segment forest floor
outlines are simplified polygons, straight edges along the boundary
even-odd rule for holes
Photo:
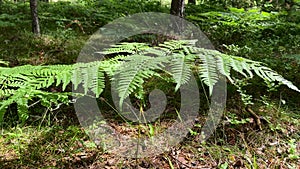
[[[204,142],[200,143],[196,140],[200,132],[199,126],[203,125],[203,120],[198,120],[195,126],[181,143],[176,145],[167,151],[151,157],[139,158],[128,158],[111,154],[104,150],[102,146],[97,146],[88,136],[78,122],[74,113],[56,112],[56,114],[50,113],[46,113],[41,117],[36,116],[36,121],[32,125],[20,126],[18,125],[12,128],[2,128],[0,139],[0,165],[2,169],[21,168],[99,168],[166,168],[229,168],[284,168],[297,169],[300,165],[299,155],[300,149],[299,135],[300,129],[300,121],[299,112],[294,112],[276,108],[275,104],[273,107],[267,106],[262,106],[254,110],[259,115],[264,115],[262,119],[261,130],[256,122],[255,117],[251,116],[241,118],[233,115],[234,110],[228,110],[219,126],[212,137]],[[138,130],[138,127],[122,125],[118,122],[113,122],[109,125],[118,126],[117,131],[121,133],[130,133],[135,136],[134,130]],[[152,125],[161,128],[168,127],[168,122]],[[146,133],[150,131],[145,125],[142,132]],[[199,117],[205,118],[203,115]]]

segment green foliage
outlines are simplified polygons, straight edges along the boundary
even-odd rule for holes
[[[298,159],[300,158],[300,154],[298,153],[297,152],[297,146],[296,141],[295,139],[291,139],[288,144],[289,146],[289,148],[288,153],[289,153],[288,157],[291,159]]]
[[[209,32],[213,33],[213,39],[217,38],[218,43],[235,43],[247,39],[253,39],[253,35],[258,38],[261,34],[270,29],[274,29],[278,24],[280,20],[279,13],[271,13],[262,11],[259,9],[250,9],[246,10],[242,8],[241,9],[235,8],[229,8],[229,11],[212,11],[197,13],[198,14],[193,13],[186,18],[194,22],[200,26],[204,30],[210,29]]]
[[[294,3],[298,0],[279,0],[275,1],[259,0],[233,0],[235,1],[229,0],[201,0],[201,3],[210,5],[219,6],[224,8],[233,7],[240,8],[244,8],[259,7],[264,9],[265,10],[273,11],[278,10],[286,9],[290,9],[290,7],[294,5]]]
[[[111,0],[91,1],[84,0],[80,1],[70,2],[62,1],[54,3],[40,3],[39,9],[42,27],[45,29],[51,30],[55,29],[55,25],[59,23],[67,27],[71,27],[75,31],[78,33],[86,33],[91,34],[95,32],[100,27],[117,18],[126,16],[127,15],[142,12],[164,12],[168,11],[167,8],[162,6],[159,1],[155,1],[139,0],[134,2],[134,3],[130,0]]]
[[[128,0],[103,0],[98,2],[98,6],[106,9],[109,11],[113,11],[120,16],[125,15],[137,13],[142,12],[168,12],[168,10],[166,7],[162,6],[161,1],[153,0],[155,1],[141,0],[134,0],[136,1]]]
[[[255,56],[258,52],[264,57],[273,53],[279,53],[283,46],[286,51],[284,52],[295,52],[299,43],[299,34],[300,28],[298,22],[291,22],[290,19],[293,12],[279,11],[274,11],[268,12],[264,11],[260,8],[233,8],[231,7],[223,10],[217,9],[208,10],[207,7],[202,7],[200,5],[196,7],[199,8],[198,12],[188,9],[186,13],[187,19],[200,26],[201,30],[205,31],[214,42],[217,47],[222,49],[223,44],[230,45],[232,44],[250,48],[250,53],[239,53],[243,55],[251,55]]]
[[[30,12],[29,3],[19,3],[7,2],[3,2],[0,6],[0,20],[1,20],[0,24],[0,28],[5,27],[11,28],[17,26],[17,25],[20,26],[19,22],[20,23],[22,23],[22,25],[28,25],[28,27],[31,22],[30,21]]]
[[[233,84],[238,85],[238,81],[230,74],[232,69],[247,78],[252,78],[254,73],[255,74],[267,81],[272,82],[277,81],[296,91],[300,92],[298,88],[271,69],[265,66],[261,63],[240,57],[223,54],[217,51],[195,47],[195,41],[170,41],[155,47],[150,47],[145,44],[139,43],[124,43],[116,45],[104,52],[108,54],[118,54],[119,56],[103,61],[96,61],[88,63],[79,63],[72,65],[30,66],[32,65],[19,66],[11,68],[5,67],[0,67],[0,80],[1,84],[0,97],[2,100],[0,108],[0,119],[2,120],[8,106],[14,103],[18,104],[18,110],[19,118],[24,122],[28,116],[28,112],[29,102],[36,98],[40,99],[43,106],[48,107],[62,103],[67,104],[71,101],[67,98],[73,94],[66,91],[67,86],[72,82],[74,90],[73,95],[80,97],[82,95],[88,95],[92,97],[99,97],[105,87],[105,73],[109,76],[111,81],[115,82],[120,100],[120,106],[129,95],[142,89],[144,84],[149,77],[156,76],[168,81],[172,77],[173,81],[176,86],[175,90],[178,90],[180,86],[188,82],[192,72],[196,72],[201,80],[209,87],[210,94],[212,94],[214,84],[218,81],[221,76],[226,76]],[[55,86],[60,87],[63,92],[56,93],[48,89]],[[171,67],[167,71],[166,67]]]
[[[260,61],[267,64],[268,66],[289,79],[293,79],[294,83],[298,84],[300,80],[298,73],[300,69],[298,59],[300,39],[300,31],[299,22],[297,22],[297,13],[299,5],[295,2],[291,9],[287,11],[283,9],[279,10],[266,10],[259,5],[249,8],[244,7],[242,8],[234,8],[230,6],[226,6],[227,8],[220,9],[217,5],[210,4],[211,2],[190,7],[187,7],[186,14],[186,18],[200,27],[213,43],[217,49],[225,53],[250,59]],[[257,78],[252,81],[252,85],[261,86],[255,90],[249,90],[257,95],[257,96],[266,94],[266,90],[261,85],[261,80]],[[289,98],[290,103],[294,102],[298,104],[297,97],[293,92],[284,93],[283,97]],[[279,95],[280,90],[273,95]]]
[[[236,114],[228,112],[227,111],[226,116],[227,122],[231,124],[232,125],[237,125],[249,123],[251,120],[250,118],[245,118],[239,119]]]
[[[1,121],[3,117],[5,112],[9,105],[16,103],[18,109],[18,113],[20,120],[24,122],[28,118],[28,114],[29,102],[36,98],[40,99],[42,105],[46,107],[51,107],[52,105],[56,105],[60,102],[68,104],[68,97],[67,93],[57,93],[49,92],[41,90],[47,88],[56,83],[57,86],[63,83],[63,90],[70,81],[71,72],[70,70],[71,66],[62,65],[52,66],[36,66],[26,65],[12,68],[1,67],[0,72],[0,78],[1,84],[0,97],[2,100],[0,108],[0,115]]]
[[[44,34],[56,30],[61,24],[66,28],[72,28],[75,32],[80,34],[85,33],[92,34],[100,27],[117,18],[136,13],[143,12],[167,12],[169,11],[167,7],[162,5],[159,1],[138,0],[133,2],[130,0],[103,0],[99,1],[89,0],[79,0],[77,1],[62,1],[46,3],[41,1],[38,4],[38,11],[42,33]],[[31,31],[31,17],[30,13],[29,2],[18,2],[14,3],[9,1],[4,1],[0,7],[0,27],[6,27],[18,29],[21,27],[26,30]]]
[[[0,49],[0,59],[8,60],[12,66],[28,64],[38,65],[41,64],[70,64],[74,63],[86,39],[102,26],[115,19],[121,17],[131,14],[141,12],[169,12],[168,8],[162,5],[157,1],[140,0],[134,3],[130,0],[126,1],[116,0],[118,1],[104,0],[99,1],[89,0],[81,0],[69,2],[63,1],[44,3],[46,2],[38,1],[38,12],[42,36],[38,39],[31,34],[31,18],[29,5],[29,1],[24,2],[2,1],[0,8],[0,31],[3,32],[0,37],[1,44]]]

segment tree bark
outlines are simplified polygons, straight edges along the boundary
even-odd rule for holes
[[[171,5],[170,14],[178,16],[182,18],[183,18],[184,8],[184,0],[172,0]]]
[[[32,21],[32,31],[36,36],[40,36],[41,32],[40,34],[40,28],[38,16],[37,6],[37,2],[38,4],[37,0],[30,0],[30,6]]]

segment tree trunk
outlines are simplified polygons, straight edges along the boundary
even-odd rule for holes
[[[184,0],[172,0],[171,5],[171,7],[170,14],[178,16],[182,18],[183,18],[184,8]]]
[[[188,4],[196,5],[196,0],[188,0]]]
[[[173,15],[177,16],[181,18],[185,17],[184,16],[184,10],[185,0],[172,0],[171,5],[170,14]],[[183,19],[173,18],[171,19],[173,20],[171,26],[172,24],[172,29],[174,30],[177,35],[181,35],[184,31],[185,27],[184,29]]]
[[[30,6],[32,21],[32,31],[36,36],[40,36],[40,28],[38,16],[37,5],[37,0],[30,0]]]

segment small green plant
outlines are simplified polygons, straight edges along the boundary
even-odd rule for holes
[[[228,112],[226,116],[228,122],[233,125],[245,124],[250,122],[252,120],[249,118],[243,118],[239,120],[237,116],[235,115],[237,114],[230,113]]]
[[[300,157],[300,156],[297,150],[297,143],[295,139],[291,139],[290,141],[289,139],[288,146],[289,146],[288,153],[289,153],[288,157],[291,159],[299,159]]]
[[[246,107],[248,105],[252,105],[254,104],[253,101],[252,95],[247,94],[245,89],[242,88],[248,85],[249,85],[248,80],[249,79],[243,79],[241,80],[237,79],[236,82],[235,86],[237,87],[237,91],[238,91],[241,97],[241,99],[243,103]]]
[[[229,166],[227,162],[224,163],[219,165],[218,168],[221,169],[227,169]]]

